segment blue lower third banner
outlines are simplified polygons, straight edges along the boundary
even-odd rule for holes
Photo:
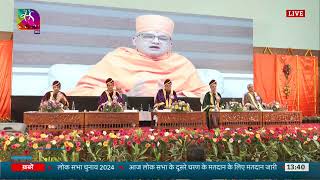
[[[122,178],[126,179],[139,178],[153,178],[166,179],[177,178],[200,179],[227,178],[234,178],[238,179],[249,178],[274,178],[281,179],[285,178],[304,179],[320,179],[320,163],[305,163],[263,162],[50,162],[46,163],[40,162],[2,162],[0,165],[0,179],[12,179],[47,178],[57,178],[62,179],[68,178],[95,179],[99,178],[116,179]]]

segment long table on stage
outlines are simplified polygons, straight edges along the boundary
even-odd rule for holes
[[[289,125],[300,125],[302,122],[302,114],[301,112],[293,111],[270,112],[252,111],[247,111],[243,112],[210,112],[209,115],[210,120],[213,125],[213,127],[241,127],[245,126],[249,127],[260,126],[258,127],[266,126]]]
[[[155,124],[157,128],[164,128],[168,129],[185,127],[188,128],[201,128],[205,129],[207,128],[205,112],[126,112],[116,112],[112,113],[98,112],[63,112],[59,113],[55,112],[54,113],[42,112],[24,112],[24,123],[26,124],[29,131],[52,131],[75,130],[82,130],[86,131],[91,130],[115,130],[138,127],[144,121],[148,121],[148,126]],[[244,126],[248,127],[259,126],[296,125],[300,125],[302,122],[302,116],[301,112],[261,112],[250,111],[246,112],[209,112],[209,128],[224,127],[239,127]]]
[[[109,113],[101,112],[64,112],[60,113],[52,112],[24,112],[24,122],[27,126],[29,131],[51,131],[74,130],[83,130],[87,131],[94,130],[115,130],[138,127],[141,122],[149,122],[147,126],[152,127],[156,126],[158,128],[179,128],[183,127],[190,128],[206,128],[206,117],[204,112],[132,112],[107,112]],[[156,116],[156,120],[154,119]]]

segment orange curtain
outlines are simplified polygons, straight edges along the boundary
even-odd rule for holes
[[[13,41],[11,40],[0,40],[0,119],[9,118],[11,117],[11,89],[12,69],[12,55]]]
[[[254,63],[253,61],[254,67],[254,88],[260,95],[263,101],[263,102],[268,103],[273,102],[275,99],[276,88],[275,83],[275,57],[274,55],[260,54],[254,54]]]
[[[254,54],[254,85],[256,90],[263,98],[264,102],[269,103],[273,101],[278,101],[283,105],[287,105],[289,111],[302,111],[304,116],[313,116],[317,114],[318,90],[318,61],[317,57],[311,56],[300,56],[280,55]]]
[[[305,57],[301,56],[300,55],[297,59],[297,63],[299,70],[299,98],[299,103],[298,101],[299,109],[307,116],[312,116],[316,115],[317,110],[316,105],[317,107],[318,97],[318,64],[318,60],[316,57],[312,56]]]

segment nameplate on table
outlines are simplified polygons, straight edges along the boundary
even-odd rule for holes
[[[132,113],[135,112],[140,112],[137,110],[124,110],[124,112]]]
[[[171,112],[171,109],[164,109],[162,110],[157,110],[157,112]]]
[[[231,112],[231,110],[229,109],[221,109],[220,112]]]
[[[78,110],[64,110],[65,113],[78,113],[80,111]]]
[[[266,109],[262,110],[262,112],[273,112],[273,110],[271,109]]]
[[[151,112],[145,111],[140,111],[139,114],[139,121],[151,121],[152,120],[151,116]]]

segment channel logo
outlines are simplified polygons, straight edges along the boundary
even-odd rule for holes
[[[17,12],[17,26],[18,30],[23,30],[21,31],[30,30],[34,30],[35,35],[36,34],[40,34],[40,15],[36,10],[32,9],[18,9]]]

